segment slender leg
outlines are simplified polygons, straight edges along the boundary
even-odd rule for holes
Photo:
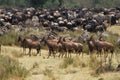
[[[55,54],[53,50],[52,52],[55,59]]]
[[[60,59],[61,54],[64,54],[60,52],[59,51],[59,56],[58,56]]]
[[[31,48],[29,48],[29,56],[31,56]]]
[[[41,57],[41,45],[39,48],[39,53]]]
[[[81,52],[82,57],[83,59],[83,52]]]
[[[26,48],[23,47],[23,54],[26,55]]]
[[[51,50],[49,48],[49,54],[47,58],[49,58],[50,55],[51,57]]]
[[[35,49],[37,50],[37,54],[40,54],[41,57],[40,47],[39,49]]]
[[[64,52],[62,52],[62,57],[63,59],[63,55],[66,53]]]

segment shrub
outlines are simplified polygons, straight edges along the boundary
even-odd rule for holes
[[[80,56],[77,56],[73,58],[73,65],[72,63],[73,67],[80,67],[78,66],[82,67],[86,67],[87,66],[83,60],[84,59],[80,59]]]
[[[64,58],[63,62],[58,66],[61,68],[66,68],[73,63],[73,58]]]
[[[53,72],[51,72],[53,71],[47,68],[45,68],[45,71],[44,69],[43,74],[49,78],[49,80],[56,80],[56,78]]]
[[[15,50],[11,51],[11,52],[13,56],[14,57],[18,57],[16,58],[22,57],[25,55],[21,52],[22,53],[18,52],[20,51]]]
[[[72,57],[68,58],[64,58],[62,62],[61,64],[60,62],[59,68],[66,68],[70,65],[72,65],[74,67],[80,67],[78,66],[82,67],[86,67],[86,64],[81,60],[80,60],[79,56],[78,56],[71,58]]]
[[[112,65],[112,59],[109,58],[109,59],[108,63],[105,62],[104,64],[103,62],[98,60],[95,56],[91,55],[90,56],[90,60],[89,65],[90,67],[93,71],[92,75],[94,76],[98,76],[100,74],[105,72],[114,71],[115,69]]]
[[[9,58],[11,57],[5,56],[1,56],[0,54],[0,80],[8,80],[9,78],[14,79],[15,78],[19,78],[19,80],[23,80],[26,76],[28,72],[25,68],[21,67],[17,61],[13,59]]]
[[[90,56],[89,67],[94,70],[95,69],[99,67],[99,66],[103,64],[95,57],[97,56],[93,54],[91,55]]]
[[[18,34],[17,33],[13,31],[9,31],[6,35],[2,36],[0,36],[0,43],[4,45],[11,45],[16,44],[18,36]]]

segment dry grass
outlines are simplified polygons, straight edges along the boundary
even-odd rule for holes
[[[113,27],[109,27],[107,30],[113,33],[118,34],[120,35],[120,26],[112,26]]]
[[[10,56],[13,58],[18,59],[19,62],[21,66],[25,67],[28,71],[29,70],[30,75],[26,76],[28,77],[24,79],[27,80],[64,80],[81,80],[79,79],[86,80],[97,80],[101,79],[106,80],[111,80],[115,79],[118,80],[120,79],[119,74],[119,72],[105,72],[100,74],[96,76],[90,75],[94,72],[99,68],[99,57],[93,58],[95,57],[91,57],[94,59],[91,59],[89,55],[84,54],[83,58],[80,54],[80,56],[76,56],[76,54],[72,54],[72,57],[70,58],[60,58],[56,57],[55,59],[52,57],[51,57],[48,59],[46,58],[48,54],[48,51],[44,50],[42,50],[42,56],[33,56],[29,57],[28,55],[24,55],[20,57],[15,56],[12,54],[17,53],[17,54],[21,53],[21,48],[17,47],[2,46],[2,53],[0,54]],[[118,63],[117,62],[115,58],[113,58],[113,60],[112,65],[117,66]],[[63,68],[60,68],[60,66],[61,64]],[[19,80],[21,79],[17,79],[15,80]],[[33,52],[36,50],[31,51]],[[58,55],[59,54],[55,55],[58,56]],[[113,76],[108,76],[111,75]],[[67,64],[67,68],[66,66]],[[66,67],[63,67],[64,66]]]
[[[27,71],[25,68],[21,67],[17,61],[7,56],[4,56],[0,55],[0,80],[8,80],[9,78],[14,79],[18,80],[16,79],[23,80],[25,78],[28,72]]]

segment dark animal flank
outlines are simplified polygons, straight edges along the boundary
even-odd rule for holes
[[[47,40],[48,36],[47,38],[43,37],[44,38],[40,41],[43,42],[47,45],[47,46],[49,50],[49,52],[48,59],[50,55],[51,56],[52,53],[55,58],[55,50],[57,52],[61,52],[62,48],[61,50],[62,46],[63,45],[56,43],[59,41],[57,40]]]
[[[23,46],[23,52],[26,51],[25,48],[29,48],[29,56],[31,56],[31,49],[36,49],[37,51],[37,55],[40,51],[41,47],[41,45],[39,41],[33,41],[30,39],[22,39],[19,35],[18,39],[18,43],[20,40],[21,44],[22,48]],[[41,55],[41,54],[40,53],[40,55]]]
[[[98,52],[101,54],[102,50],[104,50],[105,53],[108,54],[108,52],[111,52],[111,58],[114,51],[114,45],[113,44],[106,41],[95,40],[92,35],[88,41],[88,46],[89,46],[89,49],[91,53],[93,50],[96,50],[98,54]],[[107,53],[106,53],[107,52]]]
[[[112,52],[114,51],[114,47],[113,44],[105,41],[96,41],[96,44],[98,48],[103,49],[106,51],[111,51],[109,52],[113,51]]]
[[[38,41],[33,41],[29,39],[24,39],[23,42],[23,46],[32,48],[36,48],[35,49],[40,47],[40,42]]]
[[[90,53],[94,51],[95,49],[96,51],[95,43],[94,45],[93,41],[89,40],[87,42],[89,49]]]
[[[63,47],[69,50],[73,50],[73,46],[72,48],[73,45],[73,42],[67,41],[66,42],[65,38],[60,37],[57,43],[61,43]]]
[[[83,50],[83,44],[74,42],[73,46],[74,44],[75,46],[75,52],[82,52]]]
[[[76,52],[77,53],[82,52],[83,48],[83,45],[80,43],[75,42],[71,41],[67,41],[66,42],[65,37],[64,38],[62,37],[60,37],[58,43],[61,43],[63,47],[63,50],[67,53],[68,51],[68,55],[69,57],[69,53],[71,57],[71,52]]]
[[[58,41],[56,40],[57,41],[53,40],[48,40],[46,44],[50,47],[52,47],[57,50],[61,45],[62,44],[57,44]],[[52,44],[52,45],[51,46],[51,44]]]

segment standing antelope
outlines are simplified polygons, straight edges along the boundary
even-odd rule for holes
[[[36,49],[37,51],[37,55],[39,53],[41,49],[41,45],[39,41],[33,41],[30,39],[22,39],[19,35],[18,42],[20,41],[21,43],[22,48],[23,46],[23,53],[25,51],[26,53],[26,48],[29,48],[29,56],[31,56],[31,49]],[[41,56],[41,53],[40,54]]]
[[[42,43],[43,41],[45,45],[46,44],[49,50],[49,54],[47,58],[49,58],[49,56],[51,56],[52,53],[55,59],[55,51],[58,52],[60,52],[62,49],[62,45],[61,44],[57,44],[58,40],[49,40],[45,37],[43,37],[41,41]]]
[[[57,43],[61,43],[62,45],[63,50],[66,52],[66,57],[68,52],[68,58],[70,56],[71,58],[71,54],[74,50],[73,46],[73,42],[69,42],[65,41],[65,39],[61,37],[60,37]],[[63,55],[64,55],[64,54],[63,53]]]
[[[93,37],[93,34],[88,41],[88,44],[90,52],[94,51],[92,50],[97,50],[97,54],[99,52],[101,56],[102,51],[103,49],[106,55],[107,53],[107,56],[109,51],[111,54],[111,59],[114,51],[114,45],[113,44],[106,41],[95,40]]]

